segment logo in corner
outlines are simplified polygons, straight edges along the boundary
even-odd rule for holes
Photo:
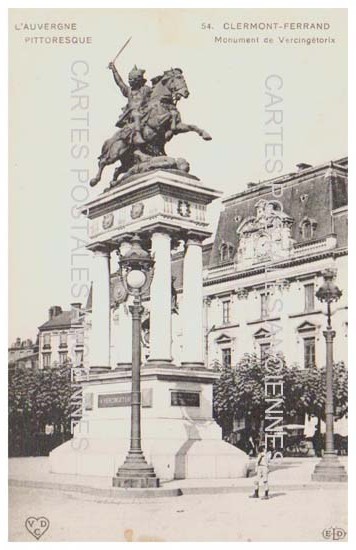
[[[25,524],[26,528],[32,536],[39,540],[43,535],[49,528],[50,523],[48,519],[44,517],[28,517],[26,520]]]
[[[329,527],[331,528],[327,528],[322,531],[322,535],[324,539],[329,540],[335,541],[342,540],[344,539],[346,535],[346,531],[342,528],[336,527]]]

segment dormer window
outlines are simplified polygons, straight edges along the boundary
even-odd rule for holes
[[[235,247],[230,243],[227,243],[223,242],[220,247],[220,261],[223,262],[231,261],[233,259]]]
[[[299,226],[300,227],[300,231],[303,239],[306,240],[312,239],[314,237],[315,231],[317,224],[316,220],[306,217],[304,217]]]

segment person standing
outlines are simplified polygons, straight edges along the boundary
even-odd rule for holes
[[[322,445],[323,447],[322,441],[322,437],[320,431],[320,430],[317,425],[315,428],[314,436],[313,434],[312,440],[315,456],[320,457],[322,456]]]
[[[256,472],[255,489],[254,494],[249,497],[252,498],[259,498],[259,488],[263,489],[264,493],[263,500],[267,500],[269,498],[269,494],[268,475],[269,471],[268,467],[270,458],[270,452],[266,451],[266,445],[260,445],[258,451],[256,462]]]

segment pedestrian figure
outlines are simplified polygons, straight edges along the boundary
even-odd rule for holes
[[[259,489],[263,487],[264,495],[261,499],[265,500],[269,498],[268,473],[268,465],[270,458],[270,452],[267,452],[265,445],[259,446],[257,458],[256,463],[256,472],[255,489],[254,494],[249,498],[259,498]]]
[[[312,440],[314,451],[314,452],[317,457],[321,457],[322,455],[322,446],[323,446],[321,433],[317,426],[316,428],[315,426],[315,431]]]

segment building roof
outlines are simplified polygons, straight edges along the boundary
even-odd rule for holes
[[[291,236],[297,244],[303,241],[300,225],[304,218],[309,218],[316,222],[316,227],[313,237],[315,239],[323,238],[330,233],[337,232],[338,246],[346,246],[346,232],[341,223],[334,224],[332,211],[347,205],[347,157],[333,162],[328,162],[316,167],[310,167],[297,172],[248,186],[246,190],[233,195],[223,200],[224,210],[221,211],[209,264],[211,266],[216,266],[223,263],[220,252],[222,243],[230,243],[236,247],[238,242],[237,230],[243,221],[256,215],[256,206],[259,200],[263,199],[267,201],[276,200],[282,203],[284,212],[292,218],[294,222],[291,231]],[[278,185],[282,191],[280,197],[276,198]]]
[[[55,316],[51,319],[42,324],[39,328],[40,331],[55,329],[64,328],[69,328],[73,326],[77,326],[82,324],[82,320],[81,316],[78,321],[77,313],[70,310],[71,311],[63,311],[59,314]]]

